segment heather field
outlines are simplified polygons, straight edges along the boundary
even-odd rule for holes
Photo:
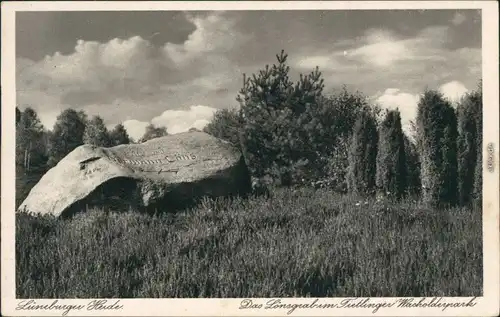
[[[320,189],[277,189],[267,198],[205,200],[196,208],[176,214],[149,215],[134,211],[122,212],[102,210],[89,210],[70,219],[58,220],[48,217],[35,217],[20,213],[16,218],[16,290],[18,298],[114,298],[243,297],[447,296],[482,296],[482,211],[463,208],[428,210],[409,199],[397,203],[376,200],[360,201],[355,198]]]

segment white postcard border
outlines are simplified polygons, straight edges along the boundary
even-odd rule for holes
[[[2,2],[2,78],[2,106],[1,197],[1,240],[2,246],[1,279],[1,299],[2,315],[15,316],[46,316],[63,315],[63,311],[51,309],[29,311],[16,309],[22,300],[15,299],[15,224],[14,220],[15,138],[14,107],[16,103],[15,70],[15,11],[31,11],[170,10],[297,10],[325,9],[342,10],[377,9],[482,9],[482,65],[484,104],[483,125],[483,251],[484,289],[483,296],[475,299],[476,305],[470,309],[449,308],[443,311],[439,308],[381,308],[375,315],[396,316],[410,315],[431,316],[498,316],[500,292],[499,193],[499,92],[498,63],[499,59],[498,44],[498,8],[495,1],[436,1],[432,2],[404,1],[378,1],[368,2],[358,1],[342,2],[316,1],[278,2],[274,1],[190,2],[126,2],[120,1],[98,2]],[[56,305],[84,305],[83,309],[71,309],[67,315],[90,316],[201,316],[227,315],[234,316],[274,316],[287,315],[287,309],[239,309],[243,299],[108,299],[107,306],[117,301],[119,305],[123,305],[122,309],[88,310],[93,299],[33,299],[37,304]],[[298,308],[289,315],[298,316],[349,316],[374,315],[371,309],[331,309],[327,310]],[[485,167],[487,160],[487,146],[494,143],[494,173],[488,172]],[[294,298],[283,298],[282,303],[311,303],[314,299]],[[369,298],[370,303],[395,301],[401,298]],[[441,300],[449,302],[463,302],[472,298],[446,297]],[[342,298],[320,298],[321,303],[341,303]],[[256,303],[265,304],[269,299],[251,299]]]

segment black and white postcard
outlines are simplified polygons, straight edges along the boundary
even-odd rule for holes
[[[29,2],[2,1],[1,314],[7,316],[498,316],[500,292],[499,193],[499,46],[498,7],[496,1],[210,1],[129,2],[115,1]]]

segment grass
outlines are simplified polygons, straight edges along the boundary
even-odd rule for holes
[[[269,201],[264,198],[205,200],[195,208],[175,215],[167,214],[153,216],[130,211],[125,213],[91,210],[66,220],[57,220],[47,216],[39,217],[18,214],[16,218],[16,289],[18,298],[114,298],[231,297],[254,297],[449,296],[480,296],[482,292],[482,219],[480,210],[457,208],[439,211],[425,209],[410,201],[394,204],[369,201],[358,206],[354,198],[335,194],[324,190],[277,190]]]

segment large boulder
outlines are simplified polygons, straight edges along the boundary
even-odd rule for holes
[[[194,131],[153,139],[141,144],[120,145],[112,148],[104,148],[87,145],[82,145],[71,152],[54,167],[48,171],[31,191],[19,209],[30,213],[51,214],[57,216],[69,214],[86,205],[98,205],[113,197],[132,206],[168,210],[186,205],[204,196],[214,197],[245,194],[252,190],[250,177],[241,152],[233,145],[203,132]]]

